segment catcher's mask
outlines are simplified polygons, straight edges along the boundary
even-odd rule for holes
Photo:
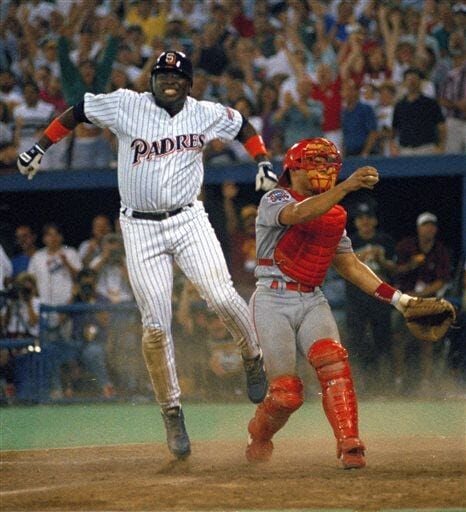
[[[341,155],[335,144],[324,138],[314,138],[310,139],[304,139],[296,143],[287,151],[284,161],[284,170],[279,179],[278,184],[282,186],[287,187],[291,185],[289,173],[296,170],[306,170],[311,187],[312,192],[318,194],[326,191],[332,188],[335,184],[342,165]]]
[[[157,74],[161,72],[174,72],[182,75],[189,80],[191,85],[193,81],[193,70],[191,61],[184,53],[177,51],[167,51],[165,52],[161,53],[152,69],[151,74],[151,89],[154,93],[154,81]]]

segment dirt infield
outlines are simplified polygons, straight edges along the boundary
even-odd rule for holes
[[[343,471],[336,460],[333,442],[327,439],[299,442],[277,439],[273,461],[257,466],[250,466],[244,459],[244,442],[193,442],[193,454],[187,462],[172,461],[164,444],[75,448],[29,451],[9,451],[2,454],[1,498],[0,505],[1,512],[20,511],[90,511],[102,510],[123,511],[170,511],[270,509],[337,509],[368,510],[411,508],[435,508],[445,509],[466,506],[465,452],[463,439],[441,438],[409,438],[385,440],[379,438],[365,439],[368,446],[368,467],[363,470]]]

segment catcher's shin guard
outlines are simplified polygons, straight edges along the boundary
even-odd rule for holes
[[[271,383],[266,398],[256,409],[255,415],[250,421],[248,426],[249,438],[246,454],[247,459],[251,462],[260,462],[269,460],[272,454],[273,445],[271,440],[274,434],[284,426],[290,415],[302,405],[304,397],[303,394],[303,384],[300,378],[290,375],[285,375],[274,379]]]
[[[364,452],[365,448],[363,444],[359,439],[357,401],[346,349],[339,343],[332,339],[322,339],[316,341],[311,347],[308,353],[308,360],[315,369],[322,389],[322,402],[325,413],[334,433],[337,443],[337,457],[342,460],[344,469],[360,468],[365,466]]]

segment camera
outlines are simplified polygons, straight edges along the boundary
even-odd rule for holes
[[[16,300],[19,298],[19,294],[18,287],[14,285],[9,285],[6,289],[2,290],[0,290],[0,298],[5,301],[8,300]]]

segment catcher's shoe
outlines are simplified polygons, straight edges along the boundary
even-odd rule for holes
[[[268,383],[265,371],[262,350],[259,355],[252,359],[247,359],[243,358],[243,364],[246,372],[247,390],[248,397],[250,401],[257,404],[262,402],[266,395],[268,387]]]
[[[359,469],[365,467],[366,464],[365,459],[365,447],[363,443],[357,438],[347,438],[340,441],[338,446],[337,453],[338,458],[340,458],[344,469]]]
[[[269,461],[272,455],[273,450],[274,446],[271,440],[263,440],[255,439],[249,434],[248,440],[248,444],[246,448],[246,457],[249,462],[254,463],[258,463],[265,462]]]
[[[166,430],[168,447],[170,451],[176,458],[181,460],[187,458],[191,452],[190,441],[184,423],[184,415],[181,407],[173,407],[162,411],[162,416]]]

